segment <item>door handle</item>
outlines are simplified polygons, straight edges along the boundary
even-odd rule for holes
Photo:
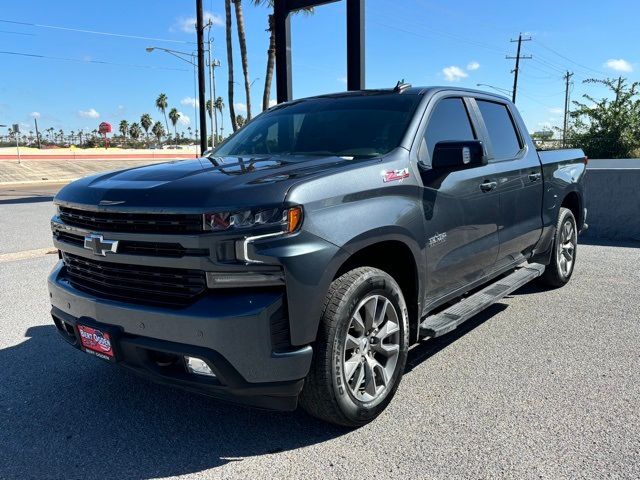
[[[480,184],[480,189],[484,192],[488,192],[494,190],[497,186],[497,182],[493,181],[486,181]]]
[[[541,179],[541,173],[537,172],[538,173],[530,173],[528,177],[531,182],[535,182]]]

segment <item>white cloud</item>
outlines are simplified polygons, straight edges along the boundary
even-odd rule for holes
[[[194,98],[189,96],[180,100],[180,104],[184,106],[189,106],[193,108],[195,108],[200,103]]]
[[[181,112],[178,112],[180,116],[178,122],[180,124],[185,127],[190,125],[191,122],[190,117]]]
[[[472,71],[478,70],[480,68],[480,64],[476,61],[470,61],[467,66],[467,70]]]
[[[560,114],[564,113],[564,112],[563,108],[557,107],[552,107],[554,108],[549,108],[547,109],[549,113],[556,114]]]
[[[623,72],[632,72],[633,68],[631,64],[627,61],[623,59],[610,59],[605,62],[603,66],[616,71]]]
[[[457,66],[450,66],[442,69],[442,73],[447,81],[453,82],[461,80],[463,78],[468,77],[468,74],[459,67]]]
[[[241,102],[237,102],[239,103],[234,103],[234,107],[236,111],[237,112],[242,113],[246,113],[247,109],[246,104],[245,104]]]
[[[192,33],[195,31],[195,27],[197,19],[193,16],[186,17],[182,16],[177,19],[173,27],[170,28],[171,31],[179,30],[188,33]],[[204,23],[207,24],[210,20],[214,26],[223,26],[224,22],[223,18],[219,15],[206,10],[203,15],[204,19]]]
[[[336,79],[337,81],[346,85],[347,83],[347,77],[345,76],[341,76]]]
[[[29,113],[29,116],[33,118],[38,119],[41,117],[41,113],[36,111]]]
[[[269,108],[270,108],[274,106],[278,104],[276,103],[278,103],[276,99],[270,99],[269,102]]]
[[[100,114],[93,108],[88,109],[90,110],[80,110],[76,113],[81,117],[86,118],[96,119],[100,117]]]

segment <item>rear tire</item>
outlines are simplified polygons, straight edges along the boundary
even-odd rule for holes
[[[394,279],[383,271],[369,267],[360,267],[346,273],[332,283],[326,297],[315,348],[313,362],[300,397],[300,404],[310,414],[329,422],[350,427],[362,426],[376,418],[385,408],[394,396],[404,372],[407,357],[409,336],[409,323],[406,305],[400,288]]]
[[[571,210],[561,206],[556,226],[556,230],[550,264],[546,268],[544,273],[540,278],[541,283],[548,286],[556,288],[564,286],[571,278],[575,265],[577,249],[577,226],[575,218]]]

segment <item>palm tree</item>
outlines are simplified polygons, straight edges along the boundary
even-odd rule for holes
[[[141,116],[140,121],[141,125],[145,132],[146,137],[148,138],[149,129],[150,129],[153,123],[153,121],[150,115],[146,113]]]
[[[127,136],[129,132],[129,125],[127,121],[122,119],[119,125],[119,130],[123,137],[126,142]]]
[[[165,131],[163,126],[162,125],[159,121],[156,121],[152,128],[152,132],[156,137],[158,141],[159,142],[160,142],[163,135],[165,135]]]
[[[275,19],[273,14],[269,14],[268,19],[268,30],[270,34],[270,40],[267,55],[267,62],[265,78],[265,83],[263,95],[262,109],[265,110],[269,108],[270,95],[276,57],[275,50]],[[265,5],[273,10],[274,4],[274,0],[253,0],[254,6]],[[313,14],[313,7],[309,7],[301,10],[302,13],[307,14]]]
[[[175,108],[172,108],[170,112],[169,113],[169,117],[171,121],[174,128],[175,136],[175,141],[177,147],[177,141],[178,137],[177,130],[177,124],[181,116],[180,112]]]
[[[247,119],[241,115],[239,115],[241,114],[237,115],[236,121],[237,123],[239,128],[242,128],[247,121]]]
[[[214,105],[215,109],[219,111],[220,115],[221,123],[221,136],[224,129],[224,123],[223,125],[224,117],[222,113],[224,107],[224,103],[222,97],[217,97]],[[217,146],[218,142],[216,142]]]
[[[61,144],[64,143],[64,132],[61,128],[58,132],[59,138],[60,138],[60,142]]]
[[[192,129],[189,125],[187,128],[187,130],[189,135],[189,139],[193,138],[192,137]]]
[[[162,93],[157,97],[157,98],[155,102],[156,108],[163,113],[165,120],[165,124],[168,132],[169,129],[166,112],[166,108],[168,107],[168,99],[166,94]]]
[[[251,120],[251,104],[250,89],[249,72],[246,41],[245,25],[242,4],[242,0],[233,0],[235,9],[237,27],[239,44],[240,44],[241,61],[242,65],[244,79],[247,113],[247,120]]]
[[[234,105],[234,83],[233,60],[232,35],[231,0],[225,0],[226,37],[227,56],[228,74],[228,99],[230,116],[233,130],[235,132],[238,127],[236,121],[236,117]]]
[[[137,141],[141,134],[141,129],[139,124],[137,123],[132,123],[129,128],[129,133],[132,139]]]

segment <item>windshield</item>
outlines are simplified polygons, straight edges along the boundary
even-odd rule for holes
[[[385,92],[365,95],[338,97],[324,97],[305,100],[282,106],[257,117],[216,149],[212,154],[220,156],[275,154],[327,155],[361,157],[376,156],[387,153],[398,146],[421,97],[417,95],[403,95]]]

